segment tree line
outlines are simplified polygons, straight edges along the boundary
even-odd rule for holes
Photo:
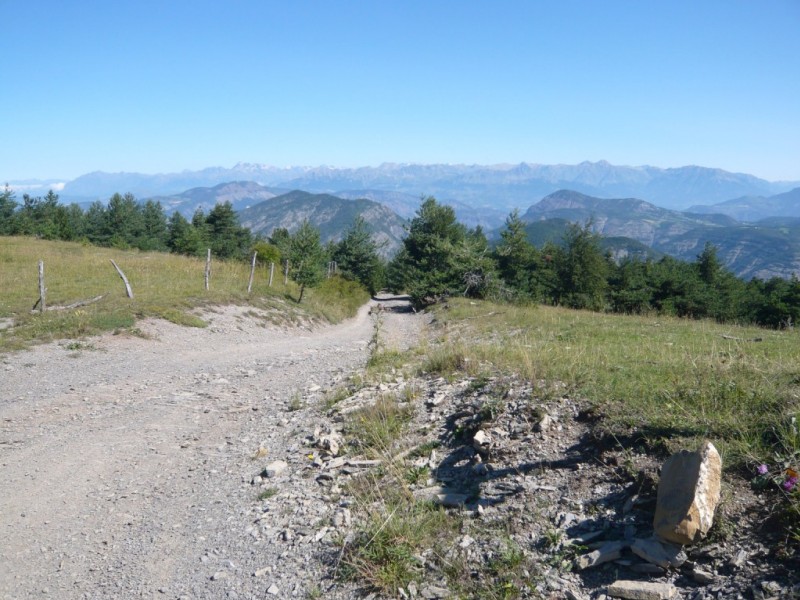
[[[321,243],[319,230],[306,221],[291,235],[286,229],[275,229],[269,237],[255,237],[241,225],[230,202],[219,203],[206,214],[198,209],[190,221],[176,211],[168,218],[160,203],[149,200],[141,204],[130,194],[114,194],[107,203],[95,202],[85,212],[77,205],[64,206],[58,203],[58,195],[50,191],[46,196],[33,198],[25,194],[19,204],[7,186],[0,194],[0,235],[32,235],[47,239],[82,241],[102,246],[173,252],[193,256],[203,256],[209,247],[218,258],[247,260],[255,250],[260,263],[290,264],[290,277],[300,285],[300,301],[306,288],[319,284],[326,275],[326,265],[335,262],[337,274],[362,284],[373,294],[384,287],[394,292],[407,292],[418,308],[450,296],[463,296],[521,303],[542,303],[580,309],[635,314],[660,314],[754,324],[776,328],[792,326],[800,320],[800,279],[742,280],[723,267],[712,244],[707,244],[693,263],[667,257],[657,260],[634,257],[616,261],[601,247],[601,237],[592,231],[590,223],[570,225],[559,243],[548,242],[539,248],[530,243],[518,211],[509,214],[497,243],[491,244],[480,227],[471,229],[458,222],[452,208],[438,203],[433,197],[425,199],[408,226],[401,250],[386,264],[364,220],[358,217],[339,242]]]
[[[387,267],[388,286],[395,291],[406,290],[418,307],[455,295],[518,302],[535,302],[581,309],[633,314],[660,314],[694,318],[709,318],[726,322],[751,323],[775,328],[791,327],[800,320],[800,280],[795,276],[788,280],[782,278],[742,280],[723,267],[713,245],[707,243],[693,263],[667,257],[658,260],[630,257],[618,262],[602,249],[600,236],[592,232],[591,223],[570,225],[559,243],[545,243],[540,249],[529,243],[523,222],[516,210],[507,218],[497,243],[491,246],[481,228],[469,229],[457,221],[453,209],[428,197],[410,223],[402,249]]]
[[[269,238],[253,236],[249,229],[241,226],[237,215],[230,202],[217,203],[207,214],[199,208],[190,221],[176,211],[169,218],[160,202],[148,200],[141,204],[132,194],[114,194],[107,203],[96,201],[85,211],[78,205],[62,205],[52,189],[45,197],[32,197],[24,193],[21,204],[7,185],[0,195],[0,235],[27,235],[44,239],[82,242],[105,247],[171,252],[191,256],[204,256],[209,248],[217,259],[248,260],[255,251],[259,263],[281,265],[288,261],[290,277],[300,285],[300,302],[307,287],[317,286],[326,276],[326,265],[332,262],[337,265],[337,273],[346,278],[359,282],[373,294],[384,285],[384,262],[364,220],[358,217],[339,242],[322,245],[319,231],[306,220],[292,235],[285,229],[276,229]]]

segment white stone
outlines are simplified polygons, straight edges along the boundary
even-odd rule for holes
[[[282,473],[288,466],[286,462],[282,460],[272,461],[265,469],[264,472],[268,478],[272,478]]]
[[[680,567],[687,559],[686,553],[682,551],[681,547],[653,538],[647,539],[638,539],[633,542],[631,549],[633,553],[647,561],[664,569]]]
[[[671,456],[663,465],[658,490],[654,526],[655,533],[663,539],[679,544],[691,544],[704,537],[713,524],[715,510],[720,498],[722,465],[719,454],[711,442],[706,441],[698,452],[682,451]]]
[[[480,430],[476,432],[473,438],[473,447],[479,450],[487,449],[491,441],[490,437],[484,430]]]
[[[609,596],[631,600],[667,600],[676,597],[677,590],[673,584],[624,580],[619,580],[608,586],[607,592]]]
[[[580,570],[600,565],[620,558],[622,551],[626,546],[625,542],[615,541],[605,543],[600,548],[578,558],[576,562],[576,567]]]

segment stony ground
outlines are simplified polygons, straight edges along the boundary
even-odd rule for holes
[[[524,382],[502,375],[456,381],[400,373],[355,387],[331,407],[332,391],[351,384],[375,347],[403,350],[417,343],[428,329],[428,316],[407,311],[402,300],[388,298],[363,308],[357,318],[335,327],[305,324],[280,328],[250,309],[230,307],[206,313],[207,329],[182,328],[160,321],[142,323],[140,336],[111,335],[80,342],[50,344],[0,358],[0,598],[356,598],[375,593],[364,586],[331,578],[342,556],[342,542],[352,540],[359,514],[348,491],[350,481],[376,466],[351,447],[337,453],[348,413],[391,393],[413,401],[413,422],[401,447],[436,449],[399,459],[420,477],[409,485],[416,497],[443,502],[466,519],[455,538],[441,540],[449,563],[464,564],[464,587],[452,582],[423,548],[421,583],[388,593],[389,597],[445,598],[463,590],[490,589],[499,556],[519,550],[519,557],[502,577],[505,593],[534,598],[602,598],[617,578],[671,585],[679,598],[781,598],[796,593],[793,563],[777,555],[779,536],[762,524],[771,511],[771,497],[752,494],[744,481],[726,481],[719,523],[707,541],[686,550],[680,565],[663,568],[630,551],[636,541],[649,539],[660,458],[639,453],[633,444],[601,435],[587,407],[553,382]]]
[[[305,597],[322,576],[315,550],[329,534],[324,524],[336,508],[323,500],[320,485],[304,476],[307,458],[300,441],[315,428],[315,416],[323,391],[365,364],[374,332],[374,320],[366,305],[356,318],[337,326],[277,327],[249,309],[229,307],[204,314],[209,326],[203,329],[182,328],[160,320],[141,324],[141,336],[110,335],[79,342],[50,344],[0,358],[0,597],[5,598],[263,598],[268,590],[275,597]],[[424,318],[402,313],[403,326],[391,327],[393,343],[402,344],[415,340]],[[264,490],[252,480],[272,460],[287,461],[287,472]],[[269,500],[257,499],[275,491]]]

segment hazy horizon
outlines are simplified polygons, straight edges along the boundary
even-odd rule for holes
[[[4,144],[0,145],[0,180],[53,179],[68,181],[89,172],[171,173],[246,162],[279,166],[296,165],[353,168],[391,163],[434,164],[575,164],[605,160],[612,164],[669,168],[693,165],[749,174],[771,181],[800,181],[800,4],[794,0],[719,0],[660,3],[507,0],[489,4],[475,0],[429,2],[377,3],[359,0],[343,3],[189,0],[74,4],[47,0],[0,3],[4,34],[0,38],[0,71],[8,87],[0,99]]]

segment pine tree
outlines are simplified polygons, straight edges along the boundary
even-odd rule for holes
[[[358,281],[369,290],[370,294],[374,295],[382,285],[384,274],[383,263],[378,253],[378,246],[372,238],[367,222],[359,215],[345,234],[343,238],[334,248],[332,255],[333,260],[337,262],[337,270],[346,277]]]
[[[324,252],[320,240],[320,232],[310,224],[308,220],[304,220],[300,227],[291,237],[291,242],[289,258],[291,265],[291,278],[300,285],[300,291],[298,303],[302,302],[306,288],[318,285],[323,279],[323,270]]]

